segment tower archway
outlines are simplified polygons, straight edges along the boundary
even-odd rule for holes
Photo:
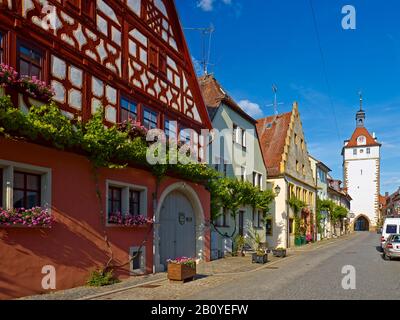
[[[364,215],[360,215],[356,217],[354,221],[354,231],[369,231],[370,227],[370,221],[368,217]]]

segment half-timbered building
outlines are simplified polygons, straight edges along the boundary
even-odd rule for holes
[[[48,206],[56,222],[52,229],[1,227],[0,232],[0,298],[19,296],[47,291],[42,287],[43,266],[53,266],[56,272],[56,290],[84,284],[90,271],[104,264],[110,255],[104,240],[105,229],[115,262],[123,264],[140,249],[139,258],[117,271],[119,276],[128,276],[133,273],[150,273],[164,270],[167,259],[183,255],[209,260],[209,194],[204,186],[175,177],[165,177],[158,186],[154,175],[142,168],[100,169],[99,183],[103,201],[99,207],[90,164],[83,155],[61,151],[34,143],[0,138],[1,207],[9,209],[18,206]],[[150,129],[159,128],[178,138],[188,139],[183,130],[192,129],[191,138],[201,157],[204,151],[201,130],[211,127],[173,0],[0,0],[0,61],[14,68],[20,76],[35,77],[52,86],[55,92],[53,99],[67,117],[87,121],[100,106],[104,107],[104,124],[111,125],[129,119],[134,119]],[[101,223],[100,212],[110,213],[113,209],[146,216],[154,220],[154,226],[126,228]],[[17,90],[0,89],[0,95],[9,94],[14,105],[25,111],[31,106],[41,104],[35,98]]]

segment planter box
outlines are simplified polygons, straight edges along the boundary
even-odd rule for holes
[[[193,280],[196,274],[196,267],[192,268],[188,266],[182,264],[168,263],[168,279],[174,281],[181,281],[183,282],[187,280]]]
[[[256,253],[252,253],[252,263],[254,263],[265,264],[268,260],[268,254],[261,255],[261,256]]]
[[[273,255],[276,257],[286,257],[286,249],[284,250],[273,250]]]

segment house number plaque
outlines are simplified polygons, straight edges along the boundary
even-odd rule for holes
[[[180,212],[178,216],[179,222],[180,225],[184,225],[186,221],[186,218],[185,213]]]

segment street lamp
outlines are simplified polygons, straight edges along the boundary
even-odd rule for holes
[[[274,189],[276,196],[278,196],[281,190],[280,186],[278,185],[276,185],[276,187]]]

